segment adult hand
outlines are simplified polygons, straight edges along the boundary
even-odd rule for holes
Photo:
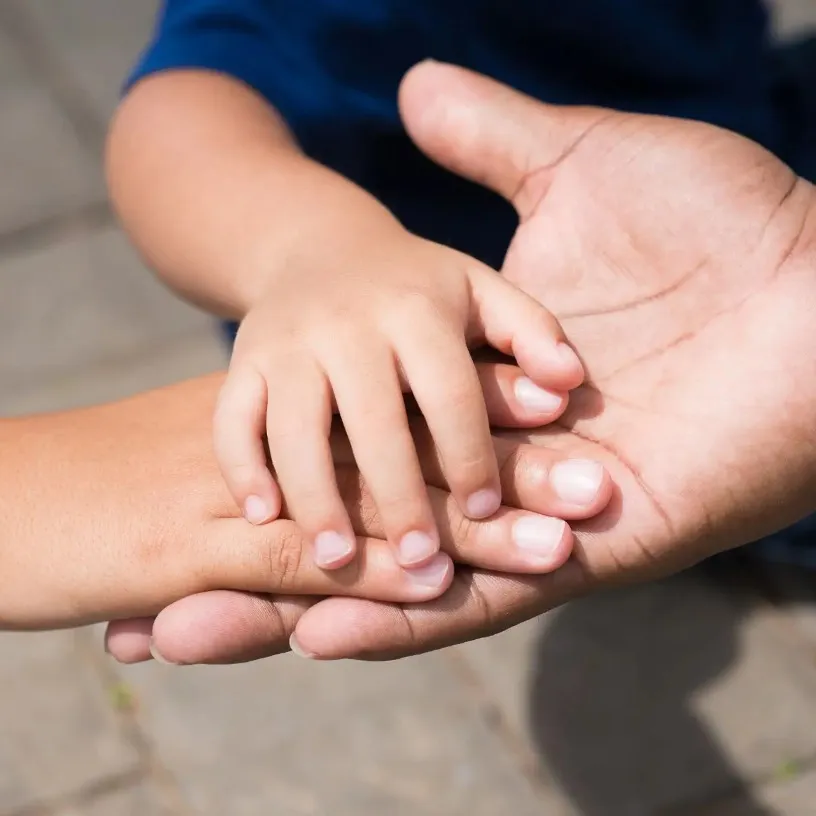
[[[522,219],[503,272],[555,311],[584,361],[590,379],[559,423],[534,437],[571,455],[604,459],[619,492],[606,512],[577,528],[575,557],[556,574],[540,577],[503,576],[480,570],[458,570],[452,588],[437,601],[421,605],[389,605],[336,597],[315,605],[302,616],[295,631],[300,650],[313,656],[385,658],[411,654],[494,633],[599,586],[661,576],[781,527],[812,510],[816,479],[816,364],[810,351],[816,341],[816,206],[813,189],[767,152],[741,137],[702,124],[578,108],[561,109],[543,105],[486,79],[449,66],[425,64],[413,70],[404,81],[401,102],[405,123],[418,145],[440,163],[499,192],[514,203]],[[204,600],[185,623],[200,629],[231,607]],[[269,632],[255,616],[243,618],[240,628],[258,655]],[[239,658],[224,637],[206,659]],[[171,632],[161,651],[171,651],[178,645]]]

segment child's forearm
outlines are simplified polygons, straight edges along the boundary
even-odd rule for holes
[[[108,142],[107,165],[111,197],[127,230],[151,267],[178,293],[197,304],[224,317],[241,318],[277,271],[314,260],[318,251],[331,252],[332,237],[353,234],[373,216],[391,218],[387,210],[361,188],[304,156],[277,111],[247,87],[225,76],[206,72],[182,71],[155,75],[138,84],[123,102],[113,122]]]

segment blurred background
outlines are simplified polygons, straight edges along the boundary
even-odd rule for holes
[[[99,630],[31,636],[0,635],[0,816],[183,816],[306,815],[585,816],[814,816],[816,812],[816,608],[807,577],[755,571],[738,560],[712,565],[674,580],[577,603],[497,638],[393,665],[312,665],[291,656],[240,667],[175,669],[153,664],[127,669],[112,664],[101,651]],[[74,406],[113,398],[222,367],[225,355],[211,320],[174,300],[143,269],[117,228],[105,199],[100,160],[105,130],[123,76],[147,36],[156,5],[155,0],[0,0],[0,389],[0,413],[6,415]],[[816,0],[777,0],[779,29],[787,35],[816,25]]]

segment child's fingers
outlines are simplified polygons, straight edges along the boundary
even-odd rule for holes
[[[531,444],[519,439],[499,437],[492,440],[501,480],[503,506],[568,520],[585,520],[595,517],[607,506],[614,492],[613,482],[602,462],[614,459],[610,453],[601,450],[601,461],[594,461],[600,450],[590,442],[581,442],[576,446],[573,438],[570,453],[552,447],[544,447],[544,442]],[[372,503],[358,473],[350,447],[338,423],[332,441],[341,492],[350,510],[353,526],[358,535],[378,535],[381,530],[376,515],[370,512]],[[425,481],[429,488],[449,489],[438,449],[425,422],[419,417],[412,419],[411,426]]]
[[[331,408],[328,383],[324,373],[311,358],[289,358],[269,364],[269,381],[280,384],[278,389],[272,391],[267,408],[267,435],[271,459],[291,517],[300,524],[313,545],[315,562],[323,569],[336,569],[349,563],[355,555],[355,539],[347,513],[338,493],[333,460],[328,437],[331,425]]]
[[[500,481],[481,384],[464,340],[435,316],[423,321],[422,327],[394,326],[395,345],[401,365],[416,401],[427,423],[439,452],[448,484],[465,514],[474,519],[490,517],[501,505]]]
[[[384,344],[359,342],[351,344],[354,348],[344,348],[342,342],[335,350],[326,366],[340,415],[357,463],[378,508],[386,536],[397,548],[399,562],[404,566],[414,567],[426,563],[435,556],[439,548],[438,535],[428,501],[427,492],[409,426],[392,350]]]
[[[502,572],[535,574],[554,571],[565,563],[572,551],[573,537],[570,527],[563,519],[502,506],[491,518],[484,520],[471,520],[464,515],[455,500],[447,490],[429,486],[428,494],[439,532],[441,547],[456,562],[479,568]],[[341,480],[341,490],[356,507],[352,515],[352,520],[358,533],[378,538],[383,532],[372,497],[365,489],[357,498],[350,494],[355,488],[353,475],[344,468]]]
[[[439,596],[449,584],[453,576],[453,566],[448,555],[438,553],[426,564],[415,569],[403,569],[397,562],[392,546],[381,539],[361,538],[354,541],[359,554],[353,561],[336,570],[328,571],[319,568],[311,558],[302,556],[308,552],[308,537],[299,524],[280,519],[262,528],[242,528],[229,518],[222,521],[220,535],[213,537],[213,544],[221,545],[216,553],[202,553],[204,565],[208,556],[219,565],[210,574],[203,570],[193,593],[227,587],[262,593],[294,595],[343,595],[409,602],[420,602]],[[231,557],[235,550],[240,550],[242,557]]]
[[[263,524],[277,517],[281,508],[280,492],[268,468],[263,440],[265,425],[267,390],[263,377],[252,366],[240,365],[236,360],[231,368],[220,393],[214,416],[214,449],[216,458],[228,488],[247,520],[254,524]]]
[[[551,313],[534,299],[489,269],[470,272],[473,296],[477,312],[476,322],[486,341],[496,349],[515,358],[524,372],[540,386],[561,391],[568,391],[579,386],[585,377],[583,367],[575,352],[567,343],[559,323]]]
[[[485,405],[490,423],[493,427],[514,428],[534,428],[553,422],[562,415],[568,404],[568,395],[562,392],[541,388],[525,375],[518,366],[491,362],[476,362],[476,369],[481,384]]]

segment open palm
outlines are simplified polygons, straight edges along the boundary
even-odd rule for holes
[[[604,515],[587,525],[577,557],[594,577],[631,579],[680,567],[727,547],[747,542],[791,521],[814,506],[808,475],[816,458],[816,370],[812,350],[816,344],[816,274],[803,259],[816,226],[813,188],[759,146],[728,132],[702,124],[589,109],[552,109],[486,80],[449,67],[420,66],[404,85],[403,108],[411,134],[433,159],[500,192],[514,203],[522,220],[506,259],[504,274],[555,311],[584,360],[590,377],[559,426],[537,436],[550,444],[603,457],[619,486],[619,500]]]
[[[521,222],[504,264],[504,274],[554,311],[587,366],[588,383],[571,395],[570,409],[558,423],[530,437],[574,455],[602,459],[616,482],[617,495],[607,510],[592,521],[577,525],[575,557],[553,575],[513,576],[460,568],[448,593],[427,604],[399,606],[350,598],[324,599],[302,614],[295,631],[300,648],[322,658],[393,658],[491,634],[599,586],[660,576],[778,529],[813,510],[816,493],[816,202],[814,190],[766,151],[741,137],[702,124],[579,108],[551,108],[465,70],[429,63],[411,70],[401,89],[402,118],[416,143],[437,162],[502,194],[517,207]],[[215,601],[189,620],[203,631],[217,619],[269,654],[278,649],[288,627],[269,623],[275,603],[266,600],[253,616],[227,616],[229,605]],[[213,659],[241,659],[241,651],[213,654]]]
[[[395,657],[491,634],[599,586],[658,577],[782,527],[814,509],[816,458],[816,320],[816,197],[813,189],[764,149],[738,136],[703,124],[584,108],[552,108],[462,69],[430,63],[413,68],[402,85],[401,104],[405,124],[417,144],[437,162],[498,192],[515,205],[521,220],[502,273],[555,311],[590,375],[559,423],[533,435],[544,444],[603,460],[617,484],[617,497],[603,514],[577,527],[575,558],[553,575],[528,579],[460,569],[451,591],[430,605],[392,610],[364,601],[332,598],[310,609],[297,626],[298,641],[320,656]]]

